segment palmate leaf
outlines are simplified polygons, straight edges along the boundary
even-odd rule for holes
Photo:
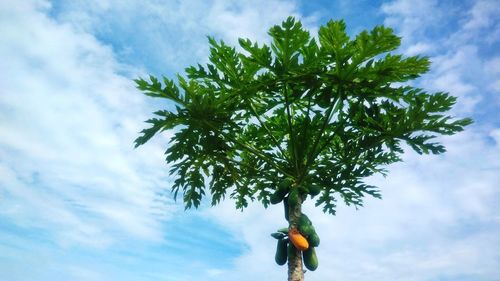
[[[339,201],[356,207],[363,206],[364,196],[381,197],[379,188],[363,182],[366,178],[377,173],[387,175],[387,166],[399,161],[405,143],[418,153],[444,153],[445,147],[436,140],[438,136],[455,134],[471,123],[470,119],[457,119],[447,114],[456,102],[455,98],[444,92],[432,93],[403,84],[427,72],[430,66],[428,57],[408,56],[390,53],[399,47],[401,40],[391,29],[381,26],[360,33],[352,39],[347,35],[345,21],[330,21],[319,29],[317,40],[306,31],[300,22],[291,17],[270,29],[271,45],[259,44],[248,39],[240,39],[241,53],[235,48],[209,37],[210,54],[208,64],[186,67],[186,77],[178,75],[176,82],[165,77],[161,81],[151,76],[148,80],[136,79],[137,87],[148,96],[165,98],[176,103],[175,111],[155,111],[156,117],[145,121],[150,125],[135,142],[136,146],[144,144],[156,134],[171,129],[174,134],[165,153],[167,162],[172,163],[170,173],[176,177],[172,189],[175,198],[181,194],[186,208],[199,207],[204,196],[210,196],[212,206],[229,197],[234,199],[237,208],[244,209],[250,201],[257,200],[267,207],[271,196],[284,178],[293,179],[294,186],[321,186],[323,191],[313,199],[326,212],[333,214]]]

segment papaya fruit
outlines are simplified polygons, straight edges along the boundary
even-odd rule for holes
[[[309,194],[311,197],[312,198],[316,196],[320,193],[322,189],[321,186],[313,184],[309,188]]]
[[[293,228],[289,230],[288,235],[290,241],[298,250],[303,251],[309,248],[309,244],[307,240],[296,228]]]
[[[312,247],[316,247],[319,246],[320,242],[320,239],[316,232],[315,231],[308,237],[308,241]]]
[[[311,225],[299,225],[298,228],[299,232],[307,238],[308,238],[315,233],[315,230],[313,226]]]
[[[294,183],[292,179],[287,178],[282,181],[281,181],[276,190],[270,197],[270,200],[271,204],[277,204],[282,201],[283,201],[285,197],[288,193],[290,189],[291,184]]]
[[[307,225],[312,226],[312,222],[311,221],[308,217],[307,215],[302,213],[299,218],[298,225],[301,226],[305,226]]]
[[[289,219],[289,210],[288,197],[285,197],[283,201],[284,209],[284,215],[286,220],[288,221]]]
[[[317,269],[318,265],[318,259],[314,247],[311,247],[305,251],[303,251],[303,258],[305,267],[311,271],[315,271]]]
[[[301,214],[298,221],[298,228],[300,232],[306,236],[306,237],[310,235],[315,231],[311,221],[310,220],[307,215],[303,214]]]
[[[309,218],[305,214],[301,214],[299,218],[298,224],[298,228],[299,232],[305,236],[312,247],[316,247],[320,244],[320,239],[316,232],[316,231]]]
[[[292,187],[293,181],[293,180],[289,178],[284,178],[286,179],[282,180],[278,186],[278,190],[286,191],[290,190],[291,185]]]
[[[274,205],[277,204],[283,200],[284,196],[281,196],[277,190],[276,192],[270,195],[270,203]]]
[[[275,260],[278,265],[284,265],[287,261],[288,256],[287,253],[287,240],[281,239],[280,238],[277,242],[276,254],[275,255]]]

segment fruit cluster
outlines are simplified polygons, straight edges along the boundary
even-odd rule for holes
[[[317,195],[321,192],[321,187],[316,185],[305,186],[303,185],[296,186],[295,188],[292,188],[293,180],[288,177],[280,182],[275,192],[270,195],[270,204],[277,204],[282,201],[291,205],[297,203],[300,196],[303,200],[308,194],[312,198]]]
[[[314,248],[320,244],[320,239],[315,230],[309,218],[304,214],[302,214],[299,219],[298,228],[284,228],[280,229],[276,232],[270,235],[278,240],[277,245],[275,260],[278,265],[284,265],[287,261],[288,257],[293,253],[294,248],[301,251],[302,253],[304,264],[306,268],[312,271],[316,270],[318,266],[318,259]]]
[[[320,244],[320,239],[315,230],[309,218],[305,214],[301,214],[298,220],[297,227],[283,228],[270,235],[278,240],[277,245],[275,260],[278,265],[284,265],[295,249],[301,251],[305,267],[312,271],[316,270],[318,266],[318,260],[316,255],[315,248]],[[275,192],[270,197],[270,202],[275,205],[283,201],[284,209],[284,214],[287,221],[289,220],[289,209],[301,201],[302,203],[309,194],[312,198],[321,192],[321,187],[312,185],[308,187],[301,185],[294,185],[292,179],[286,178],[280,182]]]

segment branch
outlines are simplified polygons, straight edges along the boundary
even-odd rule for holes
[[[298,169],[297,154],[295,142],[295,137],[293,133],[292,122],[291,120],[292,118],[290,111],[290,104],[288,98],[288,94],[287,83],[284,83],[285,104],[287,116],[287,120],[290,138],[292,149],[293,155],[292,153],[293,162],[295,162],[295,168],[297,173],[298,173]]]
[[[311,151],[308,155],[308,160],[307,158],[306,164],[301,174],[298,182],[300,182],[303,178],[307,172],[307,170],[316,156],[316,150],[320,140],[326,128],[326,126],[330,121],[330,120],[333,115],[331,114],[335,111],[338,111],[339,107],[342,103],[342,100],[340,95],[339,95],[334,103],[328,108],[327,113],[326,112],[327,117],[323,123],[320,131],[317,138],[316,138]]]

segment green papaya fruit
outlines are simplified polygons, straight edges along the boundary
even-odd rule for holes
[[[285,197],[288,193],[290,189],[291,184],[294,183],[292,179],[287,178],[282,181],[281,181],[276,190],[270,197],[270,200],[271,204],[277,204],[282,201],[283,201]]]
[[[317,185],[311,185],[309,188],[309,194],[311,197],[315,197],[316,196],[320,193],[322,189],[321,186]]]
[[[278,186],[278,190],[282,190],[287,191],[289,190],[293,183],[293,179],[288,178],[284,178],[286,179],[282,180]]]
[[[319,246],[320,242],[320,239],[316,232],[315,231],[308,237],[308,241],[312,247],[316,247]]]
[[[289,191],[289,189],[278,189],[276,192],[277,196],[281,197],[283,199]]]
[[[282,239],[279,239],[277,243],[277,247],[275,256],[275,260],[278,265],[284,265],[287,261],[288,256],[287,253],[287,241]]]
[[[287,236],[284,233],[280,232],[274,232],[276,233],[272,233],[271,236],[274,238],[279,240],[284,238]]]
[[[299,232],[305,236],[307,238],[309,238],[315,231],[314,227],[311,225],[304,224],[300,225],[299,223],[298,228]]]
[[[315,271],[317,269],[318,265],[318,259],[314,247],[308,247],[310,248],[305,251],[303,251],[303,258],[305,267],[311,271]]]
[[[276,193],[271,194],[270,199],[270,203],[274,205],[277,204],[282,201],[284,196],[281,196],[278,192],[274,192]]]
[[[288,197],[285,197],[283,201],[284,209],[284,215],[286,220],[288,221],[289,219],[289,210]]]
[[[311,221],[308,217],[308,216],[302,213],[300,217],[299,218],[298,224],[300,228],[302,226],[308,225],[312,226],[312,222]]]

